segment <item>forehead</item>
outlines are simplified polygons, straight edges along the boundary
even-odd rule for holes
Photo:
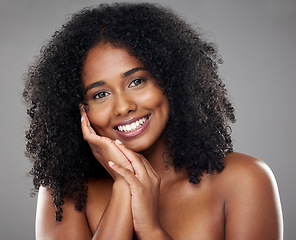
[[[83,82],[88,79],[92,79],[96,78],[97,80],[101,80],[108,79],[115,76],[121,75],[126,72],[133,68],[137,67],[141,67],[144,65],[134,56],[130,55],[128,51],[124,48],[115,47],[109,44],[99,44],[88,51],[84,64],[82,74],[82,80]]]

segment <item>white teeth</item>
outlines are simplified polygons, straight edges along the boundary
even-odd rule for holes
[[[117,126],[118,130],[122,132],[128,132],[133,131],[140,127],[147,121],[148,117],[144,117],[130,124]]]
[[[131,129],[134,130],[136,129],[136,124],[134,123],[131,124]]]

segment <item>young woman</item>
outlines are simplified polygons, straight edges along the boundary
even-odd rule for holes
[[[36,239],[195,239],[232,239],[275,240],[282,239],[282,215],[277,187],[273,175],[264,162],[246,155],[233,152],[229,123],[235,121],[234,110],[228,99],[224,86],[217,73],[217,65],[220,60],[213,46],[204,41],[191,27],[169,10],[152,4],[103,4],[96,8],[83,10],[72,17],[42,50],[40,57],[29,70],[23,95],[29,106],[28,113],[31,119],[30,128],[27,133],[27,155],[35,162],[31,171],[35,188],[39,189],[36,220]]]

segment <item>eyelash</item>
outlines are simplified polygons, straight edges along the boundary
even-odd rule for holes
[[[129,85],[130,88],[133,83],[135,84],[136,85],[132,87],[136,87],[140,85],[146,81],[146,79],[142,78],[137,78],[133,80],[132,80],[130,84]],[[140,81],[140,83],[136,84],[137,81]]]
[[[105,91],[100,91],[102,92],[99,92],[95,94],[94,94],[93,98],[96,99],[101,99],[109,95],[111,93],[109,93]],[[105,95],[100,97],[101,94],[103,94]]]
[[[137,78],[133,80],[132,80],[128,86],[129,87],[137,87],[142,84],[147,80],[143,78]],[[102,91],[98,92],[93,95],[93,99],[101,99],[107,97],[109,94],[110,96],[110,93],[106,91]],[[103,94],[104,94],[104,96],[99,96]],[[133,84],[134,84],[134,86],[130,86]]]

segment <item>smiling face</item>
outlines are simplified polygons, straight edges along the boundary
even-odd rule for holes
[[[160,137],[168,121],[169,107],[168,99],[151,74],[136,57],[132,56],[123,48],[114,47],[109,44],[99,44],[88,52],[83,68],[82,79],[82,84],[84,91],[84,97],[87,108],[87,114],[92,126],[99,135],[108,137],[114,140],[119,139],[129,148],[137,152],[144,151],[153,145]]]

